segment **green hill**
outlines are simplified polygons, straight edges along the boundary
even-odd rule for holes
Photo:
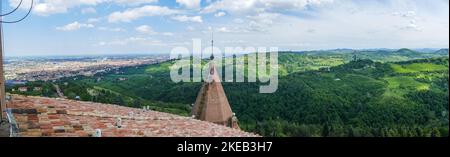
[[[226,94],[233,109],[239,119],[242,129],[258,133],[265,136],[412,136],[448,136],[448,59],[448,55],[426,54],[416,53],[414,57],[410,57],[410,50],[404,49],[396,53],[376,52],[358,52],[358,60],[352,60],[353,53],[346,52],[325,52],[287,53],[280,53],[279,58],[280,70],[279,87],[277,92],[270,94],[259,94],[259,83],[223,83]],[[184,115],[188,115],[190,111],[190,105],[194,102],[202,83],[173,83],[170,78],[169,68],[173,62],[165,62],[159,64],[119,69],[108,73],[98,74],[93,77],[82,77],[62,79],[56,82],[70,98],[80,94],[82,100],[117,104],[135,107],[150,106],[156,110]],[[54,96],[49,82],[33,82],[28,85],[43,84],[49,88],[44,96]],[[44,93],[22,93],[18,94],[32,94],[39,95]],[[401,57],[400,61],[391,62]],[[418,55],[424,55],[417,59]]]
[[[441,49],[437,51],[436,50],[435,54],[445,55],[449,55],[449,49]]]

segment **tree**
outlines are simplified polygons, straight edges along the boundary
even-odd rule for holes
[[[328,137],[329,136],[329,132],[330,130],[328,124],[327,123],[323,126],[322,133],[322,137]]]
[[[440,132],[437,128],[433,128],[431,132],[431,137],[441,137],[441,133]]]
[[[132,107],[136,108],[140,108],[141,106],[141,101],[138,99],[134,99]]]

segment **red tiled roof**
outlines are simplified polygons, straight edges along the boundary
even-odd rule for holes
[[[57,99],[37,97],[27,97],[14,95],[12,100],[8,105],[12,112],[19,129],[19,136],[26,137],[48,137],[90,137],[94,135],[96,129],[101,129],[102,137],[253,137],[258,135],[227,127],[186,117],[165,113],[125,107],[114,105],[104,104],[89,102],[84,102],[62,99]],[[121,119],[121,127],[116,126],[117,119]]]

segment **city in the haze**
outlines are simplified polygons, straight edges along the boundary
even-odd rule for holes
[[[8,83],[19,83],[25,81],[50,81],[66,77],[79,76],[77,75],[92,76],[101,72],[105,72],[124,67],[128,67],[148,64],[152,64],[168,60],[168,56],[160,55],[131,55],[123,56],[117,55],[115,56],[51,56],[17,57],[7,57],[5,60],[5,77]]]

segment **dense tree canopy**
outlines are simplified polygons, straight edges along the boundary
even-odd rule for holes
[[[278,92],[270,94],[259,94],[260,83],[222,83],[233,110],[238,116],[242,129],[258,133],[265,136],[295,136],[312,137],[321,136],[325,137],[348,136],[352,137],[371,136],[394,137],[424,136],[429,137],[448,136],[449,106],[448,75],[448,57],[431,58],[403,49],[391,54],[376,52],[359,53],[356,60],[352,57],[353,53],[319,52],[312,53],[283,53],[279,56],[280,66],[280,75]],[[67,96],[72,99],[79,95],[82,100],[123,105],[134,107],[150,106],[151,109],[183,115],[188,115],[202,83],[172,83],[168,70],[172,62],[165,62],[159,64],[120,69],[107,73],[98,74],[93,77],[82,77],[61,79],[54,83],[48,82],[29,82],[27,87],[44,86],[43,92],[32,92],[22,93],[15,90],[15,93],[56,97],[55,90],[52,84],[58,84]],[[409,58],[398,62],[392,62],[393,58]],[[122,81],[117,78],[128,78]]]

